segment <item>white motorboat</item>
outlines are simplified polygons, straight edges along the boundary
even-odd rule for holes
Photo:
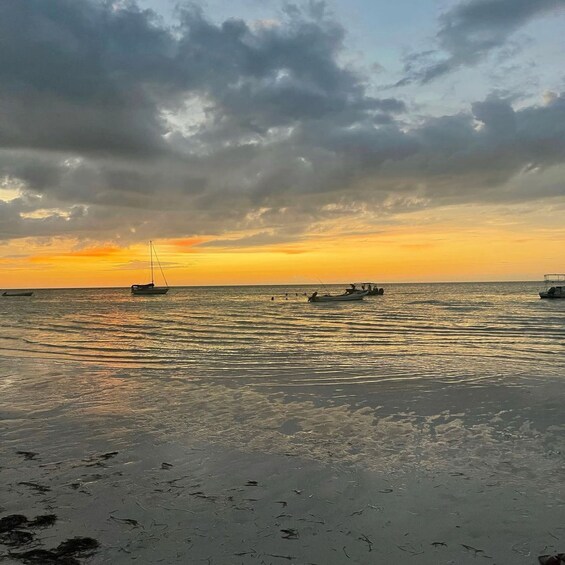
[[[151,282],[146,284],[135,284],[131,286],[131,294],[138,296],[163,295],[167,293],[169,289],[169,287],[154,248],[152,241],[150,241],[150,260]],[[166,286],[156,286],[154,283],[154,266],[153,257],[154,255],[164,280]]]
[[[329,295],[331,294],[319,295],[316,291],[308,298],[308,302],[335,302],[352,301],[361,300],[368,295],[368,291],[361,291],[363,292],[346,293],[339,295]]]
[[[544,274],[544,279],[547,290],[539,292],[540,298],[545,299],[565,299],[565,274]]]

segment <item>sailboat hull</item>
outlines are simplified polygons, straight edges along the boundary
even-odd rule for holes
[[[130,292],[134,295],[141,295],[145,296],[150,295],[163,295],[167,293],[169,289],[168,287],[153,287],[151,288],[132,288]]]

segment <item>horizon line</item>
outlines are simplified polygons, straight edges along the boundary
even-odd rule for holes
[[[260,287],[276,287],[323,286],[332,285],[330,286],[343,285],[350,286],[351,283],[337,282],[316,283],[310,282],[302,282],[296,283],[277,283],[245,284],[236,283],[232,284],[197,284],[175,285],[168,285],[169,289],[180,288],[222,288],[239,287],[243,288]],[[544,283],[544,279],[530,279],[526,280],[480,280],[458,281],[394,281],[374,283],[369,284],[388,285],[435,284],[489,284],[512,283]],[[25,290],[35,291],[46,290],[121,290],[130,289],[130,286],[123,286],[100,286],[66,287],[4,287],[0,288],[1,291]],[[354,283],[357,284],[367,284],[365,283]]]

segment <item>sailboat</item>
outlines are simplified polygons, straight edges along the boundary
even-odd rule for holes
[[[146,284],[135,284],[131,286],[131,293],[134,295],[162,295],[168,293],[169,287],[154,248],[152,240],[149,242],[150,250],[150,260],[151,278],[151,282]],[[155,286],[154,281],[154,264],[153,257],[154,255],[164,280],[166,286]]]

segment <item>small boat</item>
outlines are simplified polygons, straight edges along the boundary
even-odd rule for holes
[[[565,274],[545,274],[544,277],[544,281],[546,286],[546,290],[539,292],[540,298],[545,299],[565,299]]]
[[[379,295],[380,296],[384,295],[384,288],[379,288],[375,286],[376,287],[371,288],[368,293],[368,296],[375,296]]]
[[[149,283],[147,284],[135,284],[131,286],[131,290],[132,294],[137,295],[162,295],[167,293],[169,289],[168,287],[159,287],[154,285],[154,283]]]
[[[351,283],[350,288],[345,289],[347,293],[362,292],[367,291],[367,296],[375,296],[384,294],[384,288],[379,288],[377,284],[369,282],[363,283]]]
[[[26,296],[26,297],[34,295],[32,291],[6,291],[2,293],[2,296],[9,297],[22,297]]]
[[[308,302],[338,302],[347,301],[362,300],[368,293],[368,291],[352,292],[354,293],[349,292],[339,295],[332,295],[328,294],[322,295],[318,295],[317,290],[308,298]]]
[[[169,289],[169,287],[164,274],[153,245],[152,241],[150,241],[150,260],[151,282],[146,284],[135,284],[131,286],[131,294],[138,296],[163,295],[167,293]],[[154,255],[164,280],[166,286],[155,286],[154,281],[154,264],[153,257]]]

